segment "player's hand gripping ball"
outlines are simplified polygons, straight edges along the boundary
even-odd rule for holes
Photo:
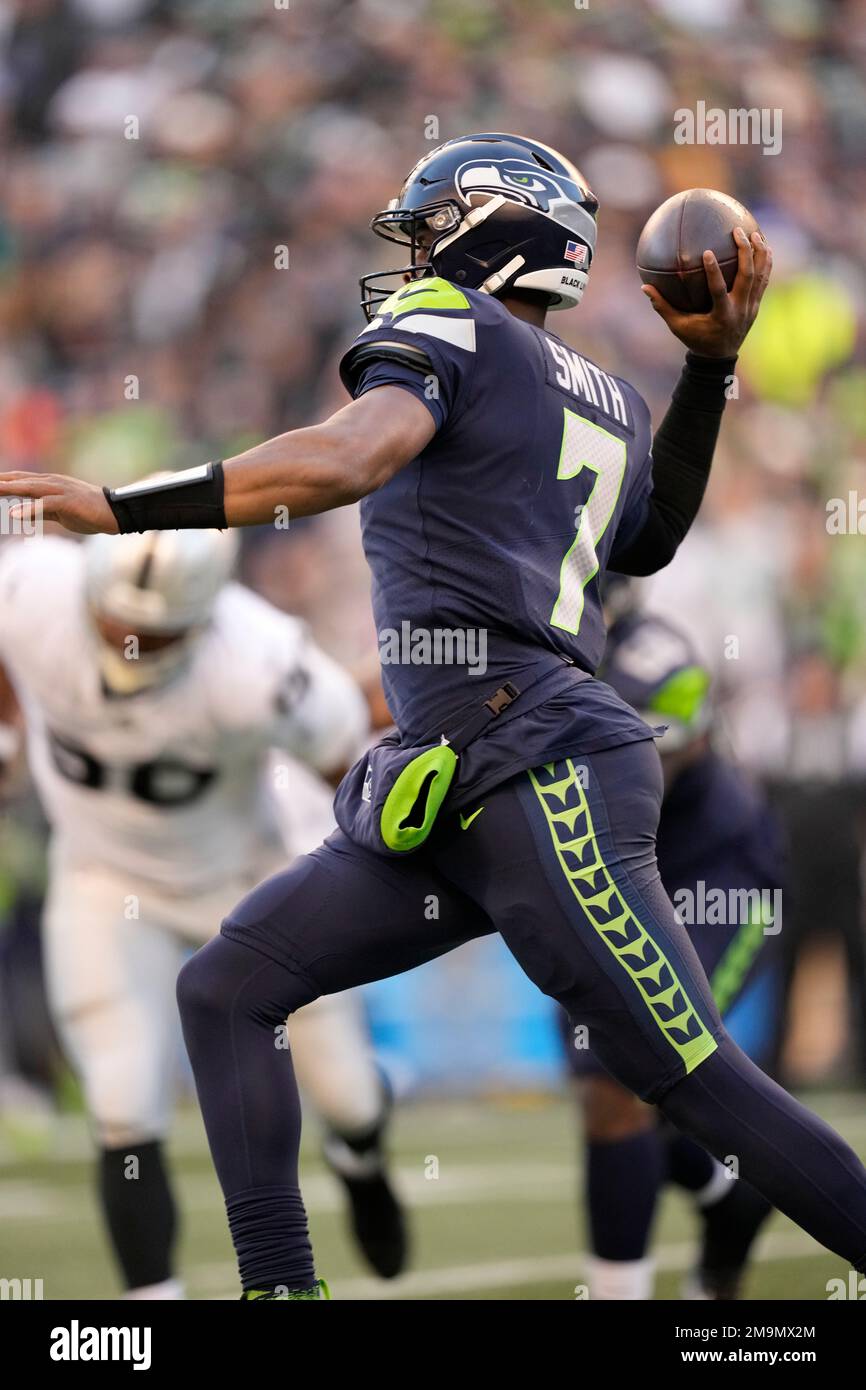
[[[773,257],[752,214],[732,197],[710,189],[690,189],[667,200],[650,217],[639,237],[636,260],[645,293],[673,333],[692,350],[706,356],[735,356],[755,317],[770,275]]]

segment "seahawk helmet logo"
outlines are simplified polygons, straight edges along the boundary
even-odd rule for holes
[[[549,211],[551,203],[564,200],[580,205],[586,201],[587,191],[565,175],[545,171],[532,161],[513,158],[499,160],[481,161],[468,161],[459,167],[455,176],[456,188],[466,203],[471,206],[475,195],[495,196],[499,194],[545,213]]]

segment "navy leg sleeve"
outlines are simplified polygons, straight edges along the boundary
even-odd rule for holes
[[[606,1142],[592,1140],[586,1144],[586,1200],[592,1247],[595,1256],[612,1261],[637,1261],[645,1256],[659,1193],[663,1184],[665,1160],[663,1140],[654,1128],[628,1138]]]
[[[673,1086],[660,1103],[663,1114],[722,1161],[736,1156],[741,1174],[771,1202],[832,1251],[842,1256],[853,1268],[866,1273],[866,1171],[852,1150],[833,1129],[794,1099],[752,1063],[730,1038],[722,1039],[714,1054],[690,1075]]]
[[[184,1032],[212,1154],[224,1195],[243,1288],[267,1289],[280,1284],[290,1289],[309,1289],[315,1279],[305,1211],[299,1189],[297,1160],[301,1129],[300,1104],[284,1030],[287,1015],[316,996],[313,988],[301,978],[247,946],[216,936],[185,965],[178,979],[178,1000]]]
[[[839,1136],[763,1074],[727,1036],[696,954],[661,885],[653,847],[662,791],[659,758],[650,741],[553,762],[512,779],[487,797],[484,808],[465,833],[455,830],[436,850],[436,864],[484,907],[528,976],[566,1008],[573,1024],[585,1026],[590,1046],[615,1080],[659,1107],[675,1125],[722,1160],[737,1155],[741,1174],[770,1201],[856,1269],[863,1269],[866,1258],[866,1169]]]
[[[223,1191],[244,1289],[307,1288],[315,1281],[306,1218],[298,1184],[297,1162],[301,1124],[300,1106],[284,1024],[288,1015],[322,994],[333,993],[416,966],[493,927],[482,912],[465,901],[420,860],[406,865],[357,851],[338,831],[323,847],[259,886],[232,911],[221,932],[189,961],[178,978],[178,1000],[184,1032],[214,1162]]]

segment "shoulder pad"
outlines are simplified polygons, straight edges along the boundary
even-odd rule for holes
[[[390,296],[380,307],[377,317],[391,316],[392,321],[405,313],[421,311],[454,312],[465,311],[471,308],[469,301],[463,292],[451,283],[438,277],[410,282]]]
[[[358,341],[362,341],[372,332],[384,333],[391,329],[415,335],[424,335],[429,339],[474,353],[476,349],[475,313],[469,298],[458,288],[446,280],[439,277],[409,282],[380,306],[379,313]]]
[[[470,300],[460,289],[441,277],[409,282],[380,305],[378,314],[356,340],[340,362],[340,374],[345,385],[353,394],[362,368],[375,362],[389,361],[425,374],[437,370],[434,364],[437,355],[456,347],[466,353],[476,353],[475,324]]]

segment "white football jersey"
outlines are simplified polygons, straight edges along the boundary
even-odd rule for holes
[[[352,761],[367,730],[367,706],[354,680],[312,642],[303,623],[281,612],[238,583],[228,583],[218,597],[211,621],[194,645],[189,663],[163,685],[124,697],[113,696],[103,687],[84,596],[84,553],[80,544],[53,536],[10,543],[0,549],[0,655],[25,713],[30,767],[56,840],[55,849],[65,863],[105,865],[156,896],[191,898],[250,875],[263,860],[273,868],[277,821],[273,797],[292,798],[292,775],[267,751],[274,748],[323,773]]]

